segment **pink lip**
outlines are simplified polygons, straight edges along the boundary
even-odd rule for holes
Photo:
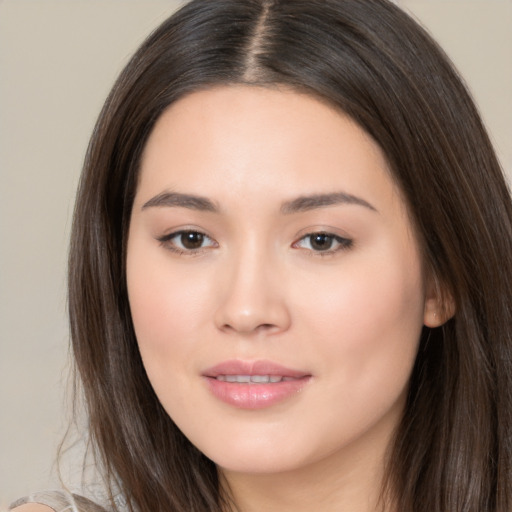
[[[261,360],[253,361],[229,360],[212,367],[202,372],[209,389],[215,397],[228,404],[243,409],[259,409],[266,408],[293,396],[299,392],[311,378],[311,374],[303,371],[288,368],[270,361]],[[277,376],[283,377],[287,380],[271,383],[236,383],[217,380],[220,375]]]

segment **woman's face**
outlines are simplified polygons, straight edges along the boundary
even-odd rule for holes
[[[368,460],[382,456],[403,409],[406,390],[426,312],[425,286],[421,258],[404,203],[389,173],[384,155],[374,141],[348,117],[314,98],[286,90],[239,86],[227,86],[194,93],[173,104],[159,119],[145,148],[129,233],[127,264],[128,292],[135,330],[147,374],[165,410],[194,445],[227,472],[279,472],[328,461]]]

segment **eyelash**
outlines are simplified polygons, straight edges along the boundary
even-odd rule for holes
[[[198,255],[212,247],[218,247],[218,244],[206,234],[196,230],[180,230],[168,234],[158,238],[157,239],[165,248],[179,255],[186,255],[191,256]],[[353,240],[336,235],[328,232],[320,231],[306,234],[297,241],[292,244],[292,248],[303,249],[310,251],[311,255],[317,255],[323,257],[332,255],[338,252],[350,249],[353,245]],[[187,248],[183,246],[183,235],[194,236],[199,236],[201,239],[201,246],[203,241],[210,241],[209,245],[196,248]],[[335,249],[330,246],[324,250],[315,250],[312,246],[312,237],[322,237],[332,244],[337,243]],[[300,247],[300,243],[309,239],[309,247]],[[173,239],[181,239],[180,242],[182,247],[177,246]]]

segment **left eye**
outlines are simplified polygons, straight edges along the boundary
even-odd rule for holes
[[[182,230],[184,231],[175,232],[160,238],[160,241],[172,249],[185,252],[186,251],[196,251],[207,247],[211,247],[215,246],[215,242],[209,237],[203,233],[191,230]]]
[[[351,246],[352,242],[351,240],[329,233],[317,232],[319,233],[312,233],[305,236],[293,245],[296,247],[311,250],[317,252],[334,252]]]

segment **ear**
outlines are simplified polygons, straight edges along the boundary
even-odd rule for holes
[[[455,302],[452,295],[446,286],[440,284],[438,280],[435,276],[431,276],[427,281],[424,311],[424,325],[431,328],[435,328],[441,326],[454,316],[456,309]]]

